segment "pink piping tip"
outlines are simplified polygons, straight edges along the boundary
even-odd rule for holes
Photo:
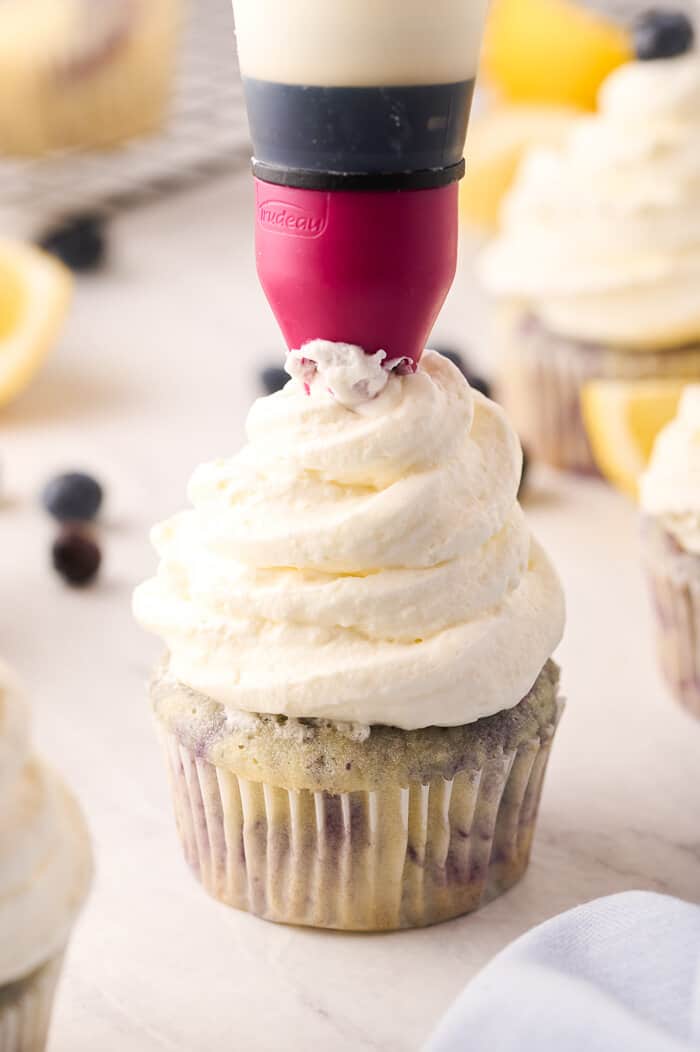
[[[259,278],[289,349],[299,349],[315,338],[358,345],[370,354],[384,349],[388,360],[404,359],[403,371],[414,371],[454,277],[457,255],[457,183],[431,190],[391,191],[316,191],[283,187],[256,180],[256,256]]]

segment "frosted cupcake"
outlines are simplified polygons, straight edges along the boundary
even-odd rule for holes
[[[485,252],[482,271],[485,284],[499,302],[502,398],[525,444],[541,459],[561,467],[586,471],[594,469],[580,408],[581,387],[591,379],[700,378],[700,56],[695,51],[670,58],[627,63],[611,75],[601,89],[598,114],[578,120],[562,149],[536,149],[526,159],[502,213],[502,233]]]
[[[8,670],[0,664],[0,1049],[4,1052],[42,1052],[46,1043],[54,994],[70,933],[88,890],[92,867],[89,837],[79,808],[59,778],[29,752],[28,711]]]
[[[109,147],[156,129],[164,119],[171,90],[183,0],[0,0],[0,152],[18,155],[39,155],[60,149]]]
[[[700,718],[700,384],[685,388],[676,419],[658,435],[650,464],[640,483],[640,499],[643,516],[643,552],[656,613],[660,661],[666,680],[677,699]]]
[[[501,409],[469,387],[457,368],[437,353],[426,352],[416,375],[390,375],[381,365],[383,355],[315,341],[287,366],[298,379],[253,406],[247,422],[248,444],[235,456],[197,469],[188,489],[194,507],[153,530],[153,540],[161,561],[157,578],[142,585],[134,596],[136,617],[164,640],[168,653],[152,687],[152,700],[170,771],[177,822],[188,861],[208,891],[223,902],[275,921],[342,929],[379,930],[425,925],[473,910],[517,881],[526,870],[547,757],[559,715],[557,667],[549,659],[563,632],[563,599],[558,579],[542,549],[531,537],[516,498],[521,471],[521,448]]]

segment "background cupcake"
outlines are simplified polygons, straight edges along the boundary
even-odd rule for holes
[[[700,384],[685,388],[676,419],[665,428],[657,438],[649,468],[642,477],[640,491],[643,520],[643,551],[656,614],[660,660],[664,674],[677,699],[700,718]]]
[[[591,380],[669,377],[700,378],[700,160],[700,56],[691,50],[692,26],[685,16],[652,14],[638,24],[636,36],[639,60],[620,67],[603,83],[598,114],[577,121],[563,148],[534,150],[528,157],[504,206],[502,232],[485,253],[482,272],[486,286],[499,300],[502,396],[525,443],[541,458],[557,466],[589,471],[593,465],[580,409],[581,387]]]
[[[183,0],[53,0],[5,0],[0,5],[0,150],[3,154],[32,156],[70,148],[106,148],[155,130],[164,119],[171,90]]]
[[[168,758],[178,825],[188,860],[207,889],[220,900],[277,921],[347,929],[387,929],[427,924],[469,911],[518,880],[527,865],[545,766],[559,711],[556,668],[549,659],[563,632],[563,601],[558,578],[528,529],[517,501],[522,459],[517,440],[501,409],[470,388],[458,370],[442,356],[427,351],[416,375],[391,377],[358,348],[324,344],[304,349],[303,377],[254,405],[247,421],[248,443],[237,456],[199,467],[188,489],[194,507],[155,529],[153,539],[161,560],[158,577],[137,589],[134,612],[167,645],[168,657],[153,686],[153,705]],[[384,389],[368,402],[367,391]]]
[[[46,1042],[53,998],[70,932],[87,893],[92,869],[89,838],[78,806],[58,777],[29,752],[28,711],[8,670],[0,664],[0,1049],[4,1052],[42,1052]]]
[[[479,77],[479,103],[470,121],[467,170],[460,186],[461,215],[468,224],[493,231],[497,228],[502,200],[512,184],[523,156],[536,145],[557,146],[564,140],[573,122],[581,113],[595,108],[598,90],[608,73],[631,58],[629,35],[618,19],[570,0],[493,0],[486,26]]]

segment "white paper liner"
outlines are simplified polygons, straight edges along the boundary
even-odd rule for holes
[[[46,1047],[54,997],[63,962],[62,952],[23,981],[0,986],[0,1052],[42,1052]]]
[[[219,901],[276,922],[346,930],[388,930],[428,925],[470,912],[512,886],[527,869],[541,791],[553,734],[529,740],[488,760],[480,770],[462,770],[453,779],[335,794],[327,791],[289,790],[245,779],[194,754],[161,724],[160,730],[169,769],[177,825],[187,861],[208,892]]]
[[[644,556],[656,619],[658,656],[664,677],[677,700],[695,716],[700,718],[700,557],[678,550],[661,525],[648,522],[644,532]]]
[[[498,394],[526,448],[536,458],[555,467],[585,473],[599,473],[591,452],[581,409],[581,390],[592,379],[638,380],[669,377],[700,379],[700,347],[638,352],[623,352],[616,349],[583,344],[553,334],[532,317],[504,309],[500,324],[502,346],[499,361]]]

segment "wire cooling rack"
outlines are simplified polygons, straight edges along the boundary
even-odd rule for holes
[[[221,169],[246,166],[250,152],[241,81],[238,73],[231,0],[190,0],[185,21],[176,87],[170,117],[162,131],[153,137],[136,140],[108,153],[69,152],[45,158],[14,160],[0,158],[0,204],[5,208],[30,209],[33,222],[88,209],[123,206],[149,195],[196,182]]]
[[[175,95],[168,123],[158,135],[134,141],[110,152],[81,153],[76,151],[39,159],[8,160],[0,157],[0,207],[31,212],[32,223],[86,209],[124,206],[148,196],[197,182],[223,169],[246,166],[250,152],[245,111],[234,40],[232,6],[230,0],[188,0]],[[582,5],[625,21],[649,6],[649,0],[577,0]],[[655,0],[654,6],[681,7],[698,18],[700,0]]]

